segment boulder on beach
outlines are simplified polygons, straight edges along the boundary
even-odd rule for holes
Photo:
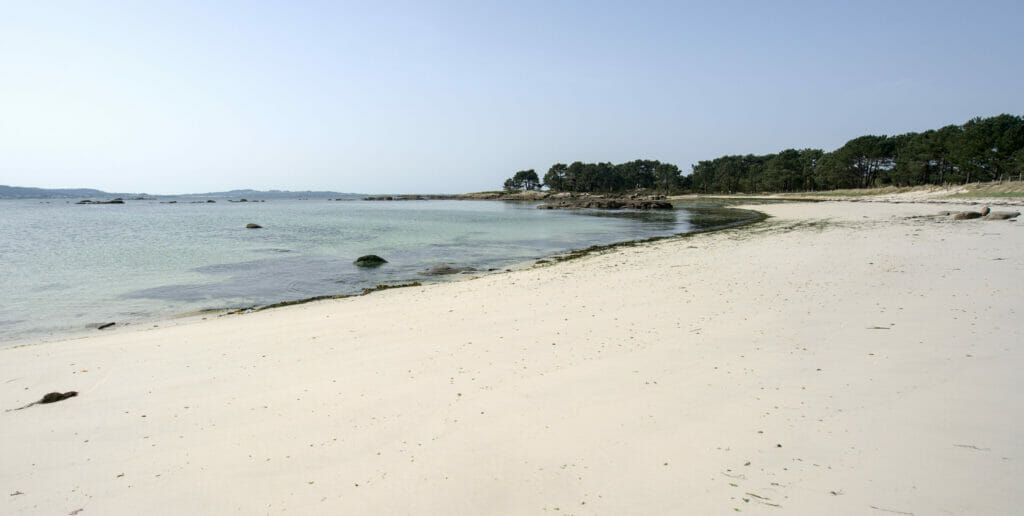
[[[979,212],[969,211],[964,211],[953,214],[952,220],[967,220],[971,219],[980,218],[985,215]]]
[[[358,258],[353,262],[356,266],[363,267],[375,267],[383,264],[388,262],[384,259],[376,255],[365,255]]]
[[[247,229],[260,229],[263,227],[259,225],[254,223],[248,223],[246,226]]]
[[[985,216],[983,220],[1009,220],[1018,217],[1020,214],[1020,212],[998,211],[992,211]]]

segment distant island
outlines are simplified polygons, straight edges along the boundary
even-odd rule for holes
[[[148,196],[147,194],[123,193],[110,193],[95,189],[80,188],[76,189],[50,189],[27,187],[18,187],[14,186],[0,185],[0,199],[73,199],[103,197],[144,197]]]
[[[101,190],[84,188],[70,189],[49,189],[0,185],[0,199],[80,199],[113,198],[133,199],[146,198],[229,198],[236,197],[250,199],[293,199],[310,198],[323,199],[346,198],[363,198],[364,194],[337,192],[331,191],[312,191],[260,190],[244,189],[216,192],[170,195],[156,195],[144,193],[128,193],[106,192]]]

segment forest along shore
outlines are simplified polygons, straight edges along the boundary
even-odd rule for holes
[[[1009,429],[1024,427],[1024,406],[1017,387],[1024,358],[1019,292],[1024,291],[1024,227],[1019,220],[952,220],[949,205],[830,202],[754,206],[772,217],[752,226],[609,250],[570,261],[458,282],[400,289],[231,317],[0,350],[0,406],[17,409],[55,391],[78,396],[0,413],[0,480],[7,514],[65,513],[135,514],[139,507],[174,507],[176,512],[211,514],[228,512],[611,513],[789,513],[1009,514],[1024,504],[1021,438]]]

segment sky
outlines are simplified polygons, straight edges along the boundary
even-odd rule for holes
[[[0,1],[0,184],[49,188],[86,187],[110,191],[170,194],[247,188],[378,193],[451,193],[498,189],[515,171],[533,168],[542,176],[553,163],[649,160],[673,162],[687,173],[693,163],[727,154],[765,154],[788,148],[836,149],[855,136],[920,131],[1003,113],[1024,115],[1024,3],[1017,1],[706,2],[490,1],[445,2],[243,1]]]

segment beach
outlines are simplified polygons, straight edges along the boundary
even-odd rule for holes
[[[381,291],[365,296],[304,304],[248,314],[202,317],[0,350],[0,407],[18,408],[52,391],[78,391],[73,399],[0,413],[0,486],[5,514],[304,514],[916,514],[1011,514],[1024,505],[1024,398],[1021,394],[1024,322],[1018,310],[1024,286],[1024,222],[931,218],[952,206],[927,203],[793,202],[749,206],[771,217],[750,226],[612,249],[572,260],[448,283]]]

